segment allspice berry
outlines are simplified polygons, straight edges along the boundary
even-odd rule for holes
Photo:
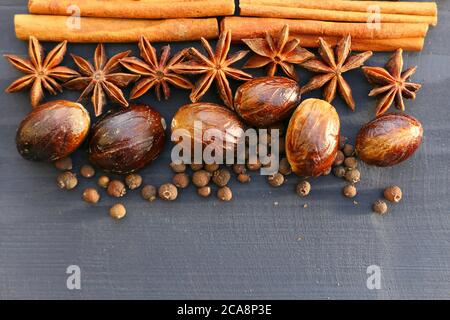
[[[208,172],[204,170],[200,170],[193,173],[192,180],[193,184],[197,187],[203,187],[208,185],[210,181],[211,177],[211,174]]]
[[[342,165],[344,163],[345,157],[344,153],[340,150],[339,150],[336,155],[335,161],[334,161],[333,165],[336,166]]]
[[[139,174],[134,173],[127,175],[125,178],[125,182],[129,189],[132,190],[139,188],[142,184],[143,180],[141,176]]]
[[[284,175],[288,175],[292,173],[292,170],[290,165],[287,159],[288,158],[282,158],[279,164],[279,172]]]
[[[237,176],[237,180],[241,183],[247,183],[251,181],[251,177],[247,174],[246,173],[242,173]]]
[[[298,183],[296,187],[296,191],[297,195],[302,196],[300,197],[304,197],[308,195],[310,195],[309,194],[311,190],[311,186],[309,182],[305,180]]]
[[[114,180],[109,183],[107,190],[109,196],[118,198],[123,197],[126,193],[126,188],[124,183],[118,180]]]
[[[173,176],[172,181],[175,186],[182,189],[187,188],[190,182],[189,176],[185,173],[178,173]]]
[[[90,165],[83,165],[80,170],[80,174],[85,178],[92,178],[95,174],[95,169]]]
[[[232,193],[232,191],[229,187],[225,186],[220,188],[219,188],[217,192],[217,196],[220,200],[225,201],[231,201],[233,196]]]
[[[344,196],[348,198],[352,198],[356,196],[357,194],[357,190],[355,186],[350,184],[348,185],[347,185],[343,188],[343,192]]]
[[[94,188],[88,188],[86,189],[85,189],[82,195],[84,201],[88,203],[94,204],[98,202],[100,199],[100,195],[98,191]]]
[[[215,164],[215,163],[213,164],[206,164],[204,165],[204,169],[209,172],[212,173],[218,170],[219,170],[220,167],[219,164]]]
[[[373,207],[372,208],[375,213],[382,215],[386,214],[388,209],[387,204],[382,200],[377,200],[373,205]]]
[[[336,177],[340,178],[344,177],[346,173],[346,169],[342,166],[337,166],[333,168],[333,173]]]
[[[251,163],[247,162],[247,169],[251,171],[256,171],[260,169],[261,169],[262,165],[259,159],[254,163]]]
[[[116,204],[110,208],[110,216],[114,219],[120,220],[121,219],[125,217],[126,213],[126,209],[124,205],[122,204]]]
[[[233,171],[234,173],[239,175],[240,174],[246,173],[246,168],[244,164],[234,164],[233,167]]]
[[[158,192],[161,199],[168,201],[172,201],[176,200],[178,195],[178,191],[176,186],[170,183],[166,183],[161,186],[160,187]]]
[[[205,165],[201,164],[196,164],[194,163],[190,165],[192,171],[198,171],[204,168],[202,167]]]
[[[356,169],[358,165],[358,162],[356,158],[354,157],[346,157],[344,163],[345,167],[352,169]]]
[[[359,170],[355,169],[351,169],[353,170],[347,170],[347,172],[345,174],[345,180],[349,182],[355,184],[353,183],[358,183],[360,180],[360,174]]]
[[[178,173],[182,173],[186,171],[186,165],[184,164],[176,164],[172,162],[169,166],[170,166],[173,171],[173,172]]]
[[[231,177],[231,175],[228,169],[223,168],[215,172],[214,173],[212,179],[215,184],[220,187],[223,187],[227,185]]]
[[[211,188],[209,186],[205,186],[205,187],[198,188],[197,191],[198,195],[199,195],[206,198],[207,197],[209,197],[211,193]]]
[[[67,171],[58,175],[57,180],[57,184],[59,188],[63,189],[70,190],[74,189],[77,185],[78,184],[78,180],[75,174],[69,171]]]
[[[268,181],[270,186],[271,185],[273,187],[279,187],[284,184],[285,179],[283,175],[280,173],[278,172],[272,175],[268,176]]]
[[[54,164],[55,168],[61,171],[65,171],[72,170],[73,166],[72,159],[69,157],[55,161]]]
[[[402,190],[397,186],[390,186],[384,190],[384,196],[386,200],[397,203],[401,201],[402,197]]]
[[[346,142],[347,144],[348,139],[347,137],[340,135],[339,140],[339,149],[342,150],[345,146]]]
[[[352,156],[354,153],[354,146],[350,144],[345,144],[343,150],[342,150],[345,156],[348,157]]]
[[[157,191],[156,187],[152,185],[147,185],[142,188],[141,193],[142,198],[147,201],[152,202],[156,199]]]
[[[105,175],[101,176],[100,176],[97,182],[97,184],[101,187],[106,189],[108,186],[110,182],[110,178],[107,176],[103,176]]]

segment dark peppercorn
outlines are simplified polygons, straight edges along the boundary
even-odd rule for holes
[[[175,185],[174,185],[170,183],[166,183],[160,187],[158,192],[161,199],[168,201],[175,201],[178,195],[178,191]]]
[[[204,166],[204,170],[208,171],[208,172],[212,173],[218,170],[219,170],[219,164],[205,164]]]
[[[280,187],[284,182],[285,180],[284,176],[280,173],[278,172],[272,175],[268,176],[268,180],[269,184],[273,187]]]
[[[209,197],[211,193],[211,188],[209,186],[205,186],[205,187],[198,188],[197,191],[198,195],[202,196],[203,197]]]
[[[357,159],[354,157],[347,157],[344,162],[345,167],[352,169],[356,169],[358,165]]]
[[[72,161],[73,160],[69,157],[55,161],[54,164],[55,168],[59,170],[64,171],[72,170],[73,166]]]
[[[212,179],[215,184],[220,187],[223,187],[227,185],[231,177],[230,171],[224,168],[214,172]]]
[[[94,204],[99,202],[98,201],[100,200],[100,195],[98,191],[96,189],[92,188],[89,188],[85,189],[82,196],[84,201],[88,203]]]
[[[116,204],[110,208],[110,216],[114,219],[120,220],[121,219],[125,217],[126,213],[126,209],[124,205],[122,204]]]
[[[141,194],[142,198],[146,200],[151,202],[155,200],[156,199],[157,191],[156,187],[152,185],[145,185],[141,191]]]
[[[100,176],[97,183],[99,186],[106,189],[108,186],[110,182],[110,178],[106,176]]]
[[[211,174],[208,172],[204,170],[200,170],[193,173],[192,180],[193,184],[197,187],[203,187],[208,185],[210,181],[211,177]]]
[[[233,168],[234,173],[239,175],[240,174],[246,173],[246,168],[244,164],[235,164],[234,163]]]
[[[133,173],[128,175],[127,175],[125,179],[125,182],[129,189],[132,190],[139,188],[142,184],[143,180],[141,176],[137,174]]]
[[[384,190],[384,196],[386,200],[397,203],[401,201],[402,197],[402,190],[397,186],[390,186]]]
[[[237,176],[237,180],[241,183],[246,183],[250,182],[251,178],[248,174],[244,173],[242,173]]]
[[[347,157],[351,157],[354,153],[354,146],[349,144],[345,144],[343,150],[342,150],[345,156]]]
[[[203,169],[204,165],[202,164],[196,164],[194,163],[190,165],[191,169],[194,171],[198,171],[202,169]]]
[[[220,188],[219,188],[217,192],[217,196],[220,200],[225,201],[231,201],[232,199],[232,191],[229,187],[225,186]]]
[[[118,180],[114,180],[109,183],[107,190],[108,195],[112,196],[117,198],[122,197],[126,194],[126,188],[124,183]]]
[[[182,173],[186,171],[186,165],[184,164],[176,164],[172,162],[169,166],[170,166],[173,172],[178,173]]]
[[[351,183],[356,183],[360,181],[360,174],[359,170],[355,169],[350,169],[352,170],[347,170],[345,174],[345,180],[346,180]]]
[[[346,172],[345,168],[342,166],[337,166],[333,168],[333,173],[336,177],[341,178],[345,176]]]
[[[373,205],[372,209],[373,209],[374,212],[381,215],[385,215],[387,212],[388,208],[386,203],[382,200],[377,200]]]
[[[83,165],[80,170],[80,174],[85,178],[92,178],[95,174],[95,169],[90,165]]]
[[[75,174],[71,172],[67,171],[62,173],[58,175],[57,180],[57,185],[62,189],[70,190],[74,189],[77,185],[78,184],[78,180]]]
[[[343,193],[345,197],[351,198],[355,197],[357,193],[357,190],[355,186],[353,185],[346,185],[343,189]]]
[[[307,181],[301,181],[301,182],[297,184],[296,188],[296,192],[299,196],[303,197],[308,196],[311,190],[311,186],[309,182]]]
[[[187,188],[190,182],[189,176],[185,173],[178,173],[174,175],[172,181],[175,186],[182,189]]]
[[[288,175],[292,173],[292,170],[290,165],[287,159],[288,158],[282,158],[279,165],[279,172],[284,175]]]
[[[344,163],[345,157],[344,153],[343,152],[339,150],[337,153],[335,160],[333,165],[336,166],[342,165]]]

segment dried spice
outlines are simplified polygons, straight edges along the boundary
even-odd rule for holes
[[[54,164],[55,168],[61,171],[63,171],[72,170],[73,166],[72,159],[69,157],[55,161]]]
[[[173,176],[172,181],[175,186],[182,189],[187,188],[190,182],[189,176],[185,173],[178,173]]]
[[[342,150],[345,156],[347,157],[351,157],[354,153],[355,149],[353,145],[349,144],[345,144]]]
[[[173,172],[178,173],[182,173],[186,171],[186,165],[182,163],[181,164],[177,164],[172,162],[170,165],[169,165]]]
[[[208,185],[210,181],[211,177],[211,173],[208,172],[204,170],[198,170],[193,173],[192,180],[193,184],[197,187],[203,187]]]
[[[272,175],[268,176],[268,182],[270,186],[275,187],[279,187],[284,184],[285,180],[284,176],[280,173],[278,172]]]
[[[126,213],[126,209],[124,205],[122,204],[116,204],[110,208],[110,216],[114,219],[120,220],[121,219],[125,217]]]
[[[123,197],[126,193],[126,188],[124,183],[118,180],[114,180],[109,183],[107,190],[109,196],[118,198]]]
[[[66,52],[67,45],[67,41],[62,42],[49,52],[44,59],[44,51],[38,40],[32,36],[29,39],[29,45],[28,49],[29,59],[24,59],[14,55],[5,55],[5,58],[17,69],[26,75],[13,82],[5,91],[9,93],[17,92],[31,87],[30,96],[31,106],[35,107],[39,105],[44,96],[44,90],[48,91],[50,94],[55,95],[59,92],[62,92],[62,87],[57,81],[64,82],[80,76],[77,72],[67,67],[59,66],[63,59]]]
[[[351,169],[353,170],[348,170],[345,174],[345,180],[346,180],[351,183],[356,183],[360,181],[360,177],[361,177],[359,170],[355,169]]]
[[[249,175],[245,173],[242,173],[237,176],[237,180],[241,183],[247,183],[251,181],[251,179],[250,175]]]
[[[397,203],[401,201],[402,197],[402,190],[397,186],[390,186],[384,190],[384,196],[386,200]]]
[[[204,169],[209,172],[212,173],[218,170],[220,166],[218,165],[220,164],[216,164],[214,163],[212,164],[206,164],[204,165]]]
[[[142,188],[141,193],[142,198],[150,202],[152,202],[156,199],[157,191],[156,187],[152,185],[147,185]]]
[[[311,190],[311,186],[309,182],[307,181],[301,181],[301,182],[297,184],[296,188],[296,192],[299,196],[303,197],[308,196]]]
[[[293,65],[302,63],[314,57],[314,54],[305,49],[300,46],[300,41],[296,38],[289,40],[289,26],[285,25],[275,39],[267,31],[264,38],[241,39],[256,55],[255,55],[250,58],[244,66],[244,68],[258,68],[267,66],[267,76],[275,76],[278,66],[291,78],[297,81],[300,80]]]
[[[168,201],[175,201],[178,196],[178,191],[176,186],[170,183],[166,183],[159,188],[158,192],[161,199]]]
[[[140,97],[153,88],[155,89],[157,99],[161,101],[161,90],[166,100],[170,98],[170,91],[169,84],[181,89],[193,89],[192,83],[185,78],[175,73],[171,69],[172,66],[182,61],[185,55],[187,50],[181,51],[170,58],[170,46],[168,45],[163,47],[159,60],[155,49],[145,36],[141,36],[139,43],[140,55],[143,60],[135,57],[127,57],[119,61],[125,68],[134,73],[141,76],[140,80],[137,82],[131,92],[130,99],[135,99]]]
[[[340,165],[333,168],[333,173],[336,177],[340,178],[344,177],[346,173],[346,169],[342,166]]]
[[[357,159],[354,157],[348,157],[344,160],[344,164],[346,168],[352,169],[356,169],[358,165]]]
[[[223,168],[213,173],[212,180],[217,186],[222,187],[226,186],[228,183],[231,177],[231,175],[228,169]]]
[[[197,192],[198,194],[199,195],[206,198],[207,197],[209,197],[211,193],[211,188],[209,186],[205,186],[205,187],[198,188]]]
[[[354,198],[357,194],[357,190],[355,186],[350,184],[351,185],[346,185],[343,189],[343,193],[345,197],[350,198]]]
[[[130,190],[134,190],[138,188],[142,185],[143,179],[139,174],[134,173],[127,175],[125,178],[125,182],[128,187]]]
[[[111,59],[107,60],[103,44],[99,44],[95,51],[94,62],[94,66],[88,61],[76,55],[72,54],[72,58],[78,67],[82,75],[64,84],[64,86],[72,90],[83,91],[79,99],[79,102],[91,94],[91,100],[94,107],[95,115],[100,116],[103,112],[104,107],[106,104],[106,96],[108,96],[112,102],[116,103],[123,107],[128,107],[129,105],[121,89],[125,87],[132,82],[138,80],[140,76],[126,73],[120,72],[121,67],[119,61],[130,55],[131,51],[127,51],[116,54]]]
[[[88,203],[94,204],[99,202],[100,198],[100,194],[99,193],[96,189],[92,188],[89,188],[85,189],[82,195],[83,200]]]
[[[201,99],[203,95],[207,92],[215,79],[219,94],[226,106],[233,109],[233,96],[227,76],[236,80],[247,81],[253,78],[251,75],[238,69],[230,67],[232,64],[244,58],[248,51],[240,51],[228,57],[231,43],[231,32],[227,31],[220,34],[215,53],[206,39],[202,38],[201,42],[207,53],[208,57],[204,55],[195,48],[190,48],[188,52],[189,56],[189,60],[176,64],[171,68],[176,72],[182,74],[205,74],[196,84],[190,96],[191,101],[195,103]]]
[[[374,212],[380,215],[384,215],[387,213],[388,209],[387,205],[384,201],[380,200],[378,200],[373,204],[372,208]]]
[[[90,165],[83,165],[80,170],[80,174],[85,178],[92,178],[95,174],[95,169]]]
[[[105,190],[108,186],[110,182],[110,178],[107,176],[100,176],[98,179],[97,183],[101,188],[105,188]]]
[[[382,95],[376,107],[376,116],[379,116],[385,113],[390,107],[394,101],[396,108],[404,111],[405,109],[404,99],[416,99],[416,93],[421,87],[421,85],[416,83],[408,82],[410,78],[417,70],[417,66],[408,68],[406,71],[402,72],[403,68],[403,49],[398,49],[389,59],[384,68],[378,67],[363,67],[363,71],[368,81],[377,88],[370,91],[369,96],[375,96]]]
[[[221,201],[225,201],[226,202],[231,201],[233,196],[232,191],[229,187],[225,186],[220,188],[219,188],[217,192],[217,196]]]
[[[343,164],[345,160],[345,156],[343,152],[340,150],[338,150],[336,157],[333,164],[334,166],[338,166]]]
[[[57,180],[57,184],[59,188],[63,189],[70,190],[74,189],[77,185],[78,184],[78,180],[75,174],[71,172],[67,171],[62,173],[58,175]]]
[[[324,87],[323,96],[326,101],[330,102],[334,101],[337,90],[351,110],[355,109],[355,103],[350,85],[347,83],[342,74],[349,71],[360,67],[372,56],[372,52],[368,51],[351,56],[351,36],[349,35],[340,40],[334,50],[323,38],[319,38],[319,47],[318,51],[322,61],[316,58],[306,61],[300,65],[310,71],[321,74],[312,78],[302,89],[302,94],[319,88]]]

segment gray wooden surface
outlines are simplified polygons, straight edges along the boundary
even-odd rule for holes
[[[89,206],[80,200],[82,189],[95,183],[84,179],[75,192],[59,192],[55,183],[56,170],[50,165],[28,162],[20,158],[15,148],[14,138],[17,125],[30,109],[27,93],[1,95],[0,140],[0,299],[47,298],[57,299],[126,298],[149,299],[245,299],[295,299],[299,298],[342,299],[450,298],[450,195],[449,191],[450,79],[450,45],[448,34],[450,27],[450,3],[440,0],[440,25],[430,31],[424,52],[405,54],[405,65],[420,65],[414,80],[424,85],[416,101],[407,101],[407,111],[422,121],[425,128],[424,144],[412,159],[394,168],[384,169],[363,166],[357,206],[340,196],[343,181],[330,177],[312,180],[313,190],[309,199],[299,199],[293,191],[297,178],[290,176],[286,185],[279,189],[270,189],[262,177],[254,175],[252,184],[245,185],[232,184],[236,200],[225,204],[213,198],[206,200],[197,197],[193,188],[183,192],[176,203],[155,202],[151,204],[142,201],[136,191],[124,199],[129,214],[122,222],[114,221],[107,216],[108,207],[115,202],[105,196],[97,206]],[[359,127],[372,118],[375,101],[366,97],[369,87],[359,70],[348,75],[358,104],[356,112],[350,113],[339,99],[335,103],[343,124],[343,134],[354,137]],[[26,43],[15,39],[13,29],[13,13],[26,12],[26,1],[1,0],[0,12],[1,53],[26,54]],[[403,203],[391,207],[389,216],[380,217],[371,213],[370,204],[381,196],[382,189],[391,184],[400,184],[405,194]],[[158,185],[171,178],[168,167],[171,143],[167,143],[165,153],[151,166],[142,172],[146,182]],[[140,100],[152,105],[162,113],[168,122],[178,107],[188,102],[188,92],[174,90],[172,100],[158,103],[151,94]],[[66,268],[70,265],[79,265],[82,273],[82,289],[71,291],[66,288]],[[382,273],[382,289],[369,291],[366,286],[366,268],[371,265],[379,265]],[[0,63],[0,87],[4,88],[20,74],[1,58]],[[94,45],[69,45],[69,51],[88,57],[92,56]],[[107,45],[109,55],[124,49],[136,49],[136,45]],[[382,65],[388,54],[376,54],[367,64]],[[86,161],[83,149],[73,156],[78,169]],[[68,92],[59,97],[76,99],[77,93]],[[218,101],[212,91],[204,101]],[[175,50],[192,44],[172,44]],[[73,67],[73,62],[67,57],[65,64]],[[301,70],[303,84],[307,74]],[[45,43],[47,50],[54,45]]]

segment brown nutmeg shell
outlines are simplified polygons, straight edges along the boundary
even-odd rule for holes
[[[356,145],[356,152],[361,160],[370,165],[374,165],[382,167],[392,166],[404,161],[410,157],[418,148],[422,142],[423,132],[423,128],[420,122],[413,117],[405,114],[395,113],[389,113],[381,116],[368,123],[361,128],[357,136]]]
[[[16,142],[18,151],[25,159],[37,161],[55,161],[66,157],[76,150],[83,142],[88,134],[90,126],[90,118],[88,112],[81,104],[62,100],[56,100],[39,106],[31,111],[21,123],[18,129],[16,137]]]
[[[107,115],[96,124],[93,128],[88,152],[90,161],[95,165],[106,171],[121,174],[126,174],[141,169],[157,158],[163,149],[165,141],[165,121],[157,111],[147,105],[133,105],[128,108]]]
[[[317,99],[309,99],[302,102],[291,117],[287,131],[286,140],[286,155],[294,173],[300,176],[318,176],[328,171],[333,164],[339,147],[340,125],[339,117],[334,107],[326,101]]]
[[[234,106],[235,110],[246,123],[255,127],[266,127],[283,120],[288,117],[291,113],[299,104],[301,100],[300,88],[296,81],[282,77],[263,77],[251,80],[245,83],[238,88],[236,93]]]

